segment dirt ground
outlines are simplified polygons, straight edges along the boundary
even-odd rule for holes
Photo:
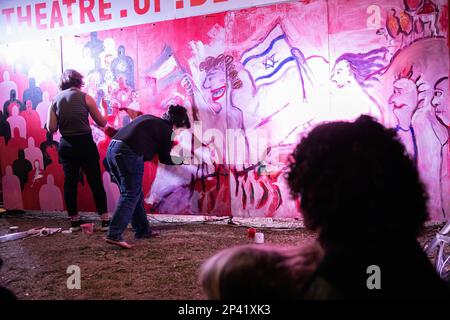
[[[140,240],[132,250],[124,250],[107,244],[103,241],[105,234],[99,231],[91,235],[85,235],[80,232],[71,234],[57,234],[46,237],[23,239],[0,244],[0,255],[5,263],[0,271],[0,284],[14,291],[19,299],[140,299],[168,299],[195,300],[206,299],[197,281],[199,267],[204,260],[219,250],[235,245],[251,243],[247,236],[247,228],[227,225],[189,223],[153,224],[153,230],[158,231],[160,236],[147,240]],[[7,233],[10,226],[18,226],[22,232],[37,227],[62,227],[67,230],[67,219],[24,217],[0,218],[0,235]],[[292,245],[312,241],[316,235],[303,229],[289,230],[274,230],[264,229],[266,243]],[[78,265],[81,270],[81,290],[68,290],[66,284],[68,276],[66,272],[69,265]],[[419,239],[422,243],[432,236],[439,229],[435,227],[428,229],[424,236]],[[133,236],[130,229],[126,231],[125,238],[131,241]]]

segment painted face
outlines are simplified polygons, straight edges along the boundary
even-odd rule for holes
[[[226,90],[227,88],[225,71],[218,69],[209,70],[203,83],[203,88],[209,91],[210,97],[210,103],[219,107],[225,106],[226,102]]]
[[[350,83],[353,77],[353,74],[350,68],[348,61],[344,60],[342,60],[337,63],[333,69],[333,70],[331,78],[332,82],[336,83],[337,88],[341,88]]]
[[[431,104],[434,109],[436,118],[442,123],[446,126],[450,128],[450,112],[448,103],[449,99],[448,93],[449,83],[448,78],[437,83],[434,88],[433,99],[432,97]]]
[[[393,94],[389,97],[389,104],[392,104],[394,114],[400,122],[406,121],[410,121],[413,113],[417,107],[418,101],[418,96],[417,89],[415,84],[412,80],[408,79],[400,79],[394,82]]]

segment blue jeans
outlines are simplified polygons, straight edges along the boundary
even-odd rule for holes
[[[144,208],[144,198],[142,190],[142,182],[144,170],[144,163],[143,156],[138,155],[127,145],[123,141],[112,140],[108,148],[106,158],[112,180],[119,186],[120,194],[120,198],[110,224],[107,238],[117,241],[123,241],[122,235],[131,220],[136,239],[150,236],[151,232]]]

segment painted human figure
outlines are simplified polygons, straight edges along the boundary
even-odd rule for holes
[[[51,104],[51,102],[49,98],[49,93],[46,91],[44,91],[43,94],[43,101],[39,103],[36,109],[37,112],[39,116],[41,125],[41,128],[46,128],[46,124],[47,120],[48,110]]]
[[[135,90],[134,75],[134,61],[130,56],[126,56],[125,51],[125,47],[121,44],[118,49],[118,55],[113,61],[111,65],[111,69],[117,82],[120,76],[122,76],[125,78],[126,85]]]
[[[119,75],[117,80],[118,84],[118,88],[114,89],[111,93],[111,102],[113,105],[116,104],[118,105],[119,109],[126,108],[128,108],[129,104],[133,101],[131,95],[132,91],[129,86],[128,87],[126,83],[126,79],[123,75]]]
[[[213,129],[218,131],[223,139],[216,137],[216,142],[211,144],[210,141],[202,141],[205,145],[209,145],[217,151],[220,155],[220,163],[227,163],[236,159],[227,159],[227,153],[223,151],[226,147],[217,144],[221,139],[224,144],[227,129],[239,129],[245,138],[244,118],[242,110],[234,104],[233,91],[241,88],[243,84],[238,76],[232,55],[221,55],[214,57],[207,57],[200,65],[200,71],[204,71],[205,75],[200,90],[188,76],[183,79],[183,85],[186,89],[187,93],[193,96],[193,102],[198,110],[193,110],[194,116],[194,120],[201,120],[204,130]],[[245,161],[248,151],[248,142],[246,138],[241,151],[241,155]]]
[[[33,164],[33,168],[30,172],[28,178],[28,182],[25,184],[23,192],[23,198],[24,208],[27,210],[39,210],[40,208],[39,195],[39,191],[46,181],[45,177],[45,173],[38,160],[34,160]]]
[[[54,184],[61,190],[63,190],[64,186],[64,177],[62,165],[59,162],[58,148],[54,145],[52,145],[48,147],[47,146],[46,151],[50,160],[48,161],[50,162],[45,169],[45,173],[53,176],[54,180]]]
[[[17,105],[13,105],[11,112],[11,116],[8,117],[7,120],[10,126],[12,134],[12,138],[14,138],[17,132],[15,129],[17,127],[20,137],[25,138],[27,137],[27,127],[25,119],[21,116],[19,114],[19,109]]]
[[[412,66],[406,73],[400,74],[393,84],[393,92],[388,101],[392,106],[392,110],[397,122],[395,129],[400,137],[405,146],[407,151],[417,164],[418,158],[418,153],[416,133],[412,124],[412,120],[415,113],[424,101],[419,97],[421,83],[420,82],[420,77],[415,80],[412,79]]]
[[[25,158],[25,154],[23,149],[18,150],[18,159],[16,159],[13,163],[13,174],[17,176],[19,178],[21,186],[21,190],[23,190],[25,185],[28,181],[28,176],[30,172],[32,169],[32,165],[30,161]]]
[[[10,74],[8,71],[4,71],[3,74],[3,80],[0,84],[0,105],[2,105],[9,100],[11,90],[13,90],[16,92],[18,91],[17,84],[14,82],[10,80]]]
[[[37,145],[46,139],[45,138],[46,130],[41,128],[41,120],[37,111],[33,109],[31,100],[26,100],[26,109],[19,114],[24,118],[26,122],[27,132],[27,137],[34,137]]]
[[[375,117],[378,121],[383,122],[383,110],[380,103],[369,93],[369,90],[377,80],[387,63],[386,55],[388,50],[384,48],[372,50],[368,52],[359,54],[349,53],[342,54],[336,61],[331,73],[331,80],[335,85],[337,90],[334,91],[335,105],[340,108],[336,112],[339,118],[351,120],[355,119],[362,114],[366,114]]]
[[[449,81],[448,77],[442,77],[434,84],[433,97],[431,101],[431,104],[434,109],[435,116],[441,127],[439,128],[432,128],[441,146],[440,159],[440,184],[441,202],[443,218],[449,219],[450,215],[450,150],[449,146],[450,126],[450,119],[449,98],[448,94],[449,86]]]
[[[38,160],[40,167],[40,168],[44,168],[44,164],[43,157],[41,150],[37,147],[35,145],[35,141],[33,137],[29,137],[28,140],[28,147],[24,150],[26,159],[33,163]]]
[[[2,177],[2,184],[4,192],[3,193],[3,199],[5,208],[11,210],[22,210],[23,208],[22,194],[20,182],[19,178],[17,176],[13,175],[13,171],[11,166],[7,166],[5,170],[5,176]]]
[[[64,209],[63,201],[61,191],[54,183],[54,177],[50,173],[47,177],[47,184],[40,187],[39,193],[39,197],[40,209],[46,211],[63,211]]]
[[[96,32],[91,32],[90,35],[90,40],[85,44],[84,48],[88,50],[90,54],[90,58],[94,60],[94,65],[97,60],[100,60],[100,54],[104,51],[105,47],[104,46],[104,42],[98,38],[98,33]]]
[[[11,128],[9,122],[3,117],[3,113],[0,109],[0,137],[3,137],[4,139],[5,144],[9,144],[8,143],[11,138]]]
[[[14,106],[17,106],[19,111],[21,111],[25,109],[24,105],[21,101],[17,99],[17,91],[15,90],[11,90],[10,92],[10,96],[9,100],[4,103],[3,108],[3,115],[6,119],[7,118],[12,114],[12,110]]]
[[[14,156],[16,155],[16,151],[20,149],[24,149],[28,147],[28,140],[20,136],[19,130],[18,128],[14,128],[14,137],[11,138],[8,145],[9,146],[14,150]]]
[[[33,103],[32,104],[33,109],[36,109],[39,103],[42,102],[43,98],[43,94],[41,89],[39,88],[41,87],[36,86],[36,82],[35,78],[31,77],[30,79],[29,77],[29,88],[26,89],[23,94],[23,98],[22,101],[25,102],[29,100]]]
[[[46,169],[48,165],[49,165],[53,163],[49,153],[49,149],[52,148],[57,152],[59,144],[59,143],[53,140],[53,135],[47,131],[46,136],[46,140],[40,144],[40,149],[43,155],[44,167]]]

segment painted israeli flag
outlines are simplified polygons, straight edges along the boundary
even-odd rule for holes
[[[287,41],[287,37],[280,24],[277,24],[269,33],[264,40],[252,48],[245,51],[242,56],[241,62],[252,75],[256,85],[261,86],[272,83],[278,80],[286,71],[292,67],[296,67],[296,62],[291,52],[291,48]]]
[[[155,79],[159,91],[163,90],[167,86],[177,82],[182,78],[183,72],[182,68],[180,67],[173,51],[171,47],[166,46],[158,57],[153,65],[146,69],[145,72],[146,76]]]

